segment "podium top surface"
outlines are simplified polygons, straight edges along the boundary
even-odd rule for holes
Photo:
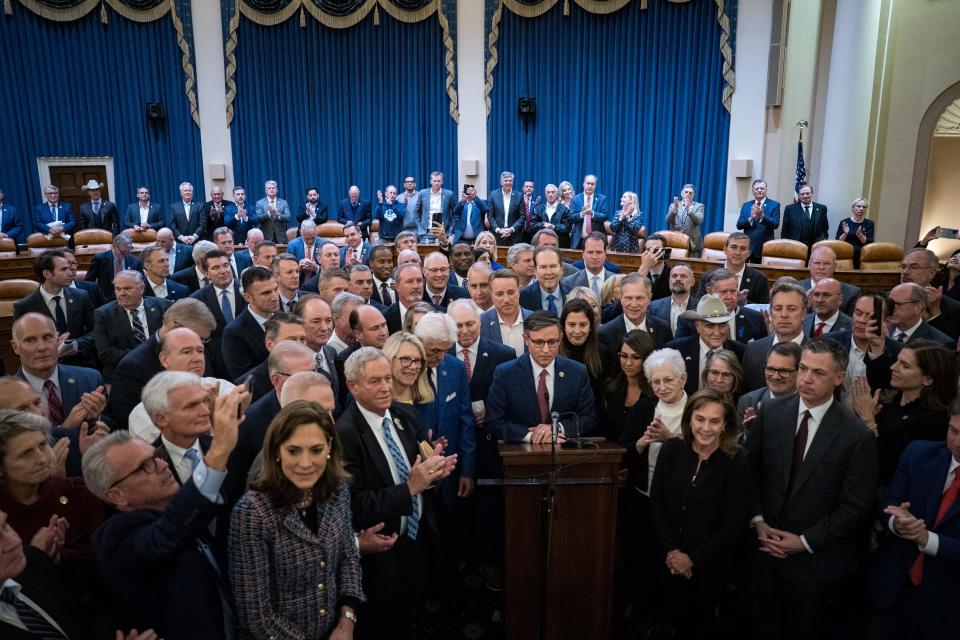
[[[562,464],[579,463],[618,463],[625,452],[624,448],[603,438],[586,438],[582,449],[553,447],[549,444],[515,443],[499,443],[499,450],[503,464],[507,466],[537,464],[548,464],[552,456],[556,455]]]

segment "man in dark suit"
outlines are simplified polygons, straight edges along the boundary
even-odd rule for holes
[[[66,247],[63,247],[56,250],[64,255],[68,263],[70,271],[70,282],[66,287],[78,291],[85,292],[90,298],[95,309],[105,303],[97,283],[77,279],[79,263],[73,251]]]
[[[345,467],[352,477],[351,490],[354,529],[361,530],[383,523],[381,534],[398,536],[385,552],[362,555],[363,586],[367,601],[360,609],[357,637],[362,640],[395,637],[412,637],[414,620],[421,595],[426,585],[426,566],[438,541],[430,488],[434,482],[451,475],[457,462],[457,455],[444,456],[440,444],[434,450],[436,454],[423,460],[419,456],[419,441],[426,438],[412,407],[393,401],[390,378],[392,365],[382,352],[372,347],[363,347],[355,352],[346,362],[346,380],[354,400],[335,424]]]
[[[708,294],[699,300],[696,310],[684,311],[683,317],[694,322],[698,332],[698,336],[690,336],[665,343],[664,348],[671,348],[679,351],[684,360],[687,371],[685,390],[690,395],[700,389],[703,373],[713,352],[722,349],[732,351],[738,358],[742,358],[744,349],[743,345],[729,338],[729,321],[731,316],[723,302],[718,296]]]
[[[124,234],[120,234],[114,237],[111,250],[94,254],[84,280],[97,283],[99,287],[104,300],[113,300],[115,296],[114,291],[114,276],[121,271],[128,270],[142,271],[142,264],[139,258],[132,254],[133,243],[130,237]]]
[[[226,227],[221,226],[217,228],[212,232],[213,242],[216,244],[217,248],[227,254],[235,279],[239,280],[245,270],[254,264],[248,252],[244,251],[237,251],[233,239],[233,233]],[[272,264],[267,268],[272,270]]]
[[[745,264],[750,253],[751,243],[750,237],[741,232],[733,232],[727,238],[724,249],[726,257],[724,268],[733,274],[737,279],[737,288],[741,295],[740,306],[747,303],[764,304],[769,303],[769,287],[767,277],[761,272]],[[711,271],[702,274],[697,296],[702,296],[706,291],[706,283],[709,282]]]
[[[879,518],[886,532],[874,558],[870,591],[874,602],[881,609],[879,637],[885,640],[908,637],[948,640],[956,634],[955,609],[960,590],[956,577],[956,565],[960,557],[960,475],[957,470],[960,465],[960,404],[953,404],[945,443],[921,441],[911,443],[901,457],[895,476],[881,498]]]
[[[394,273],[395,287],[395,301],[383,314],[388,324],[389,333],[395,333],[401,330],[408,309],[418,302],[423,301],[425,288],[423,273],[419,264],[408,263],[397,267]]]
[[[200,216],[202,208],[201,204],[194,201],[194,186],[188,182],[182,182],[179,188],[180,199],[170,205],[166,223],[172,230],[177,241],[186,244],[193,245],[199,238]]]
[[[869,292],[863,294],[856,300],[851,327],[845,330],[822,334],[826,338],[830,338],[838,342],[848,353],[848,365],[844,388],[844,395],[852,393],[854,382],[865,375],[872,390],[885,389],[890,387],[891,367],[897,359],[903,344],[885,335],[882,324],[878,323],[874,313],[875,295]]]
[[[347,267],[356,264],[366,264],[369,257],[370,246],[368,242],[364,241],[362,237],[361,228],[355,223],[348,222],[343,229],[345,241],[344,245],[339,252],[339,263],[341,267]]]
[[[641,258],[641,266],[637,271],[651,280],[651,295],[653,301],[670,296],[670,277],[671,267],[665,263],[664,257],[667,244],[662,235],[654,233],[646,240]]]
[[[911,283],[916,284],[924,288],[927,294],[926,312],[925,316],[931,327],[945,334],[954,340],[954,348],[960,335],[960,302],[950,297],[943,295],[944,286],[934,288],[931,283],[940,270],[939,259],[936,254],[925,248],[914,248],[904,256],[901,268],[901,283]]]
[[[444,176],[442,172],[435,171],[430,174],[430,187],[420,191],[415,217],[418,227],[417,234],[421,237],[431,232],[431,224],[440,223],[450,236],[453,220],[453,211],[455,204],[455,199],[452,192],[448,189],[443,188]]]
[[[144,296],[143,275],[135,271],[129,270],[118,273],[114,280],[116,299],[96,310],[94,333],[98,356],[103,366],[104,379],[108,382],[112,381],[114,369],[121,359],[131,350],[144,342],[159,329],[163,321],[163,314],[172,303],[166,299]]]
[[[324,375],[330,380],[333,391],[334,398],[338,398],[343,381],[339,377],[335,364],[337,353],[333,347],[327,344],[333,334],[334,325],[332,311],[329,304],[317,295],[306,295],[294,306],[294,312],[302,318],[305,336],[305,344],[315,352],[315,365],[314,370]],[[337,406],[335,410],[334,416],[339,416],[343,407]]]
[[[523,338],[523,322],[533,312],[520,306],[520,292],[518,276],[510,270],[493,271],[489,277],[490,293],[494,307],[481,313],[481,336],[491,342],[510,347],[518,357],[525,352],[525,344]]]
[[[299,227],[299,236],[288,243],[286,252],[296,258],[298,262],[298,271],[303,273],[304,278],[309,278],[309,274],[319,270],[320,249],[322,244],[327,244],[322,240],[317,239],[317,225],[311,220],[305,220]]]
[[[847,364],[845,351],[833,340],[815,339],[803,347],[798,378],[799,395],[765,401],[752,423],[746,446],[756,488],[752,522],[760,547],[754,554],[752,578],[753,629],[757,637],[794,639],[821,637],[828,623],[828,603],[837,598],[841,582],[858,573],[864,531],[875,496],[878,473],[875,437],[854,414],[833,399],[836,388],[843,383]]]
[[[246,194],[244,187],[238,186],[233,189],[233,203],[225,206],[225,225],[233,232],[235,244],[245,244],[250,251],[255,248],[254,244],[247,241],[248,233],[255,228],[259,233],[259,223],[255,211],[247,206],[245,198]],[[262,232],[260,239],[262,241]]]
[[[436,310],[443,312],[452,300],[469,298],[469,292],[464,288],[449,283],[450,269],[447,257],[439,252],[433,252],[424,257],[423,268],[425,284],[422,300],[433,305]]]
[[[570,212],[566,205],[559,198],[559,192],[555,184],[547,184],[544,192],[545,200],[535,207],[531,220],[531,231],[535,233],[542,229],[552,229],[558,235],[560,247],[568,249],[571,245],[570,234],[572,225]]]
[[[559,319],[548,312],[536,311],[524,321],[524,337],[529,354],[499,366],[495,371],[486,405],[486,422],[497,437],[508,442],[550,443],[552,438],[551,413],[558,413],[565,426],[559,438],[584,436],[594,430],[596,421],[595,402],[586,369],[583,364],[557,355],[561,336]]]
[[[305,339],[304,325],[301,318],[289,312],[278,311],[264,324],[264,343],[267,354],[271,353],[276,345],[286,341],[303,343]],[[272,391],[273,387],[270,378],[268,363],[269,355],[258,364],[234,379],[234,385],[246,384],[249,378],[251,389],[251,401],[255,402]]]
[[[731,327],[731,336],[739,342],[746,344],[767,336],[767,329],[766,324],[761,313],[740,305],[741,296],[736,275],[724,268],[720,268],[703,275],[701,281],[701,286],[707,292],[720,296],[730,312],[735,314]],[[677,323],[676,338],[694,334],[694,330],[691,324],[681,318]]]
[[[583,191],[575,195],[571,202],[571,214],[570,218],[571,230],[571,248],[580,249],[583,239],[593,231],[603,232],[604,224],[608,219],[609,211],[607,199],[605,195],[596,192],[597,179],[595,175],[585,175],[583,182]]]
[[[157,231],[156,244],[166,253],[169,260],[170,270],[173,274],[194,265],[193,253],[198,245],[191,245],[179,242],[174,239],[174,233],[170,228],[162,227]]]
[[[833,249],[827,246],[819,246],[812,251],[808,262],[810,277],[799,282],[802,287],[808,291],[813,288],[816,283],[825,278],[834,278],[837,265],[837,257]],[[841,281],[842,300],[840,308],[845,314],[852,315],[855,302],[860,293],[860,288]]]
[[[792,341],[802,345],[806,344],[808,339],[803,332],[803,324],[808,302],[806,294],[798,285],[790,283],[782,283],[774,287],[771,293],[770,315],[774,333],[764,338],[747,343],[743,358],[744,380],[744,390],[752,390],[763,386],[764,382],[763,370],[771,347],[776,343]]]
[[[59,200],[59,188],[53,185],[48,185],[44,190],[45,202],[34,208],[32,218],[33,231],[46,235],[61,236],[69,237],[73,232],[76,224],[70,204]]]
[[[852,322],[851,318],[840,310],[842,299],[842,293],[841,284],[832,278],[823,278],[807,293],[814,311],[807,314],[803,326],[804,334],[811,338],[818,337],[826,333],[846,330],[850,329]]]
[[[647,313],[650,300],[651,285],[648,278],[637,273],[626,274],[621,283],[621,304],[624,312],[616,318],[602,325],[598,332],[598,339],[605,344],[612,354],[619,352],[623,338],[630,330],[639,329],[650,333],[656,347],[660,348],[673,339],[669,324]]]
[[[229,379],[235,379],[264,361],[268,354],[264,341],[265,334],[264,325],[279,307],[276,282],[271,271],[259,266],[246,270],[241,280],[243,287],[243,298],[247,304],[244,310],[224,327],[222,339],[222,353]]]
[[[797,392],[797,376],[802,348],[794,342],[784,342],[773,346],[769,352],[764,370],[766,386],[750,391],[741,395],[737,402],[737,424],[742,426],[740,439],[745,439],[750,429],[750,424],[762,404],[771,399],[790,396]]]
[[[898,342],[907,344],[916,339],[925,339],[941,344],[952,351],[956,351],[956,339],[952,338],[934,327],[927,321],[923,319],[923,313],[928,303],[929,297],[928,291],[920,285],[913,283],[904,283],[894,287],[889,294],[889,300],[893,306],[889,316],[890,330],[889,335]]]
[[[157,459],[154,447],[121,431],[113,433],[92,447],[85,456],[84,479],[88,489],[119,512],[104,522],[93,535],[93,546],[102,580],[125,625],[154,629],[164,637],[198,637],[224,639],[235,637],[235,620],[225,566],[221,566],[211,548],[214,542],[207,528],[219,512],[220,492],[229,458],[238,438],[238,413],[245,405],[247,392],[241,387],[217,399],[213,420],[213,440],[203,457],[190,463],[194,467],[188,481],[180,487],[166,462]],[[210,411],[202,399],[193,411]]]
[[[101,229],[109,231],[114,235],[120,232],[119,213],[115,204],[111,202],[102,200],[100,191],[104,185],[92,179],[81,188],[88,193],[89,201],[81,204],[77,224],[77,230],[86,229]]]
[[[151,193],[147,186],[142,185],[137,188],[137,202],[128,204],[121,223],[122,230],[131,229],[135,231],[150,229],[159,229],[167,225],[167,219],[160,205],[151,203]]]
[[[141,258],[143,265],[144,296],[161,298],[172,302],[189,296],[190,292],[187,286],[178,283],[169,278],[169,256],[160,246],[148,246],[141,253]]]
[[[216,328],[211,336],[210,348],[215,357],[214,368],[219,377],[230,379],[226,365],[223,359],[222,338],[225,327],[246,309],[247,303],[231,269],[228,256],[220,250],[213,250],[203,256],[201,265],[209,280],[209,284],[192,294],[191,298],[199,300],[210,310],[216,321]]]
[[[18,215],[16,207],[6,204],[4,200],[4,193],[0,189],[0,239],[11,238],[16,243],[20,243],[23,232],[23,223]]]
[[[803,183],[798,191],[799,203],[787,205],[783,213],[783,225],[781,233],[781,238],[796,240],[810,247],[817,241],[829,239],[829,221],[827,215],[827,207],[822,204],[813,202],[812,186]]]
[[[66,254],[55,249],[44,253],[37,257],[34,263],[34,271],[41,281],[41,285],[37,290],[14,303],[13,314],[14,321],[28,313],[40,313],[52,319],[59,334],[69,333],[75,352],[65,359],[65,363],[92,367],[96,366],[96,351],[94,333],[95,320],[94,307],[88,295],[81,290],[72,288],[68,286],[72,277]]]
[[[752,182],[752,190],[754,199],[746,202],[741,206],[740,214],[736,224],[737,229],[744,231],[749,238],[752,250],[750,254],[750,261],[754,263],[760,263],[762,256],[762,245],[766,242],[774,239],[774,233],[780,223],[780,203],[771,199],[767,198],[767,185],[765,181],[759,179]]]
[[[693,271],[687,263],[678,263],[671,268],[669,277],[670,295],[662,298],[653,300],[648,307],[648,315],[658,318],[668,323],[677,338],[682,337],[676,333],[683,311],[695,309],[699,299],[691,295],[694,281]],[[735,308],[730,312],[735,314]]]
[[[309,220],[319,225],[327,222],[329,213],[327,204],[320,200],[318,188],[314,187],[308,187],[305,193],[305,203],[298,206],[298,210],[295,221],[298,228],[302,222]]]
[[[348,188],[348,197],[338,202],[337,221],[344,225],[351,221],[361,229],[363,237],[369,237],[369,226],[372,219],[372,210],[370,201],[360,199],[360,189],[355,185]]]
[[[206,202],[202,205],[198,227],[198,235],[200,239],[216,241],[213,236],[214,230],[223,227],[225,228],[226,222],[226,216],[225,207],[231,203],[224,199],[223,189],[218,186],[213,186],[210,191],[210,200]]]
[[[534,252],[534,260],[537,280],[520,290],[520,305],[524,308],[532,310],[547,310],[559,317],[570,288],[561,281],[563,274],[562,255],[557,247],[547,246],[540,246]]]
[[[521,194],[513,189],[514,183],[514,174],[508,171],[503,171],[500,176],[500,188],[493,190],[490,194],[487,202],[488,206],[485,224],[486,228],[494,232],[497,237],[497,244],[502,245],[511,245],[519,241],[518,236],[513,233],[512,226],[520,216],[520,204],[522,199]]]

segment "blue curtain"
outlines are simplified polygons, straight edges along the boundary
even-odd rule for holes
[[[349,29],[327,29],[307,14],[304,29],[295,17],[274,27],[259,26],[241,16],[238,32],[235,115],[231,128],[236,183],[246,187],[248,200],[262,198],[264,180],[277,179],[281,194],[294,208],[309,186],[316,186],[335,219],[337,201],[346,197],[348,186],[358,185],[362,197],[375,203],[376,191],[391,183],[401,190],[404,174],[416,176],[420,188],[426,187],[430,171],[443,171],[447,188],[456,188],[456,124],[450,116],[445,84],[444,49],[436,15],[418,23],[400,23],[381,10],[379,27],[373,24],[372,14]]]
[[[667,205],[687,181],[697,186],[697,199],[706,205],[705,232],[722,228],[729,124],[729,115],[721,103],[723,83],[716,3],[712,0],[693,0],[686,5],[650,0],[645,11],[637,1],[610,15],[592,15],[570,2],[570,16],[563,15],[561,2],[540,18],[524,19],[503,8],[498,43],[499,61],[494,71],[488,132],[491,189],[498,187],[500,171],[511,170],[519,180],[533,179],[540,194],[545,184],[569,180],[581,192],[583,175],[591,173],[598,175],[598,191],[608,195],[611,212],[617,210],[623,191],[636,191],[650,231],[664,228]],[[520,97],[536,98],[536,116],[526,121],[517,112]],[[736,15],[735,3],[727,3],[727,13]]]
[[[0,17],[0,138],[3,148],[0,182],[7,203],[17,207],[28,226],[21,240],[30,232],[29,211],[43,200],[36,159],[47,156],[112,156],[116,183],[110,186],[110,197],[122,211],[134,200],[137,184],[150,185],[154,201],[161,204],[179,197],[177,187],[183,180],[202,186],[202,165],[199,130],[193,121],[185,91],[181,54],[169,14],[157,21],[145,23],[132,22],[109,10],[109,24],[102,24],[97,10],[74,22],[50,22],[17,5],[14,15]],[[150,124],[145,116],[147,102],[162,102],[166,110],[165,124]],[[178,12],[189,31],[189,3],[178,2]]]

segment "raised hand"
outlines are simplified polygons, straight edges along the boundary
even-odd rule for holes
[[[369,528],[360,530],[357,536],[358,537],[359,551],[362,555],[367,555],[375,553],[382,553],[392,548],[398,538],[397,532],[389,536],[379,533],[384,529],[385,523],[381,522]]]

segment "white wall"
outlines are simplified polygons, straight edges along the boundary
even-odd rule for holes
[[[203,178],[202,193],[197,195],[198,200],[205,201],[212,186],[217,185],[224,189],[229,200],[234,183],[231,136],[226,124],[225,67],[221,19],[221,3],[210,0],[192,0],[191,4],[193,23],[198,102],[200,119],[201,147],[204,174]],[[224,180],[212,180],[210,173],[210,164],[224,164],[226,171]]]
[[[457,0],[457,63],[459,116],[458,135],[458,184],[471,183],[475,185],[480,196],[485,198],[487,194],[488,177],[487,156],[487,119],[484,98],[485,71],[484,60],[485,43],[484,38],[484,3],[478,0]],[[464,170],[465,161],[477,161],[479,168],[478,175],[467,175]]]

